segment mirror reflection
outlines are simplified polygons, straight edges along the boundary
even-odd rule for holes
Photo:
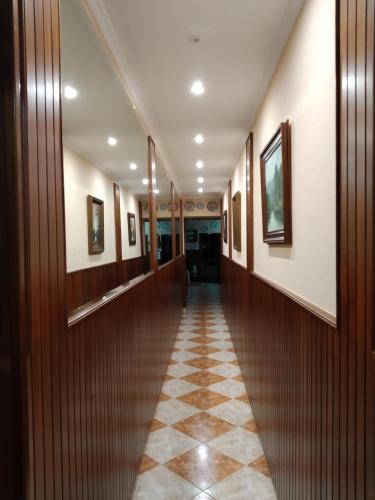
[[[75,308],[150,270],[150,237],[148,201],[148,172],[147,139],[117,70],[114,66],[100,36],[78,0],[61,0],[62,113],[66,233],[66,247],[68,286],[76,297],[70,298],[69,307]],[[77,288],[85,276],[86,284],[84,293]],[[91,279],[95,272],[96,279]]]
[[[167,176],[163,167],[160,161],[157,163],[155,181],[153,188],[154,193],[156,197],[157,223],[156,221],[157,243],[157,255],[158,265],[161,266],[172,260],[172,189],[171,182]]]
[[[181,254],[181,200],[177,192],[175,190],[174,197],[175,223],[175,229],[176,251],[176,257],[180,256]]]

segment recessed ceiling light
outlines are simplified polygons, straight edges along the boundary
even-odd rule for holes
[[[202,177],[198,177],[197,180],[198,183],[203,183],[204,182],[204,178]]]
[[[107,141],[110,146],[115,146],[117,143],[117,139],[113,137],[109,137]]]
[[[142,181],[142,182],[144,185],[148,185],[149,182],[147,178],[144,178]]]
[[[197,161],[196,166],[199,170],[200,169],[204,167],[204,162],[202,161]]]
[[[203,189],[201,186],[199,189],[198,187],[198,192],[201,193],[203,193]]]
[[[159,192],[159,189],[155,189],[152,191],[156,194],[159,194],[160,190]]]
[[[196,135],[194,139],[197,144],[200,144],[204,142],[204,138],[202,134],[197,134],[199,135]]]
[[[134,105],[132,105],[133,110],[137,109],[136,108],[136,106]]]
[[[129,166],[131,170],[136,170],[137,168],[137,167],[136,163],[131,162]]]
[[[70,86],[65,86],[64,90],[64,94],[65,98],[70,99],[75,99],[78,95],[78,91],[74,88]]]
[[[205,89],[202,82],[198,80],[194,82],[190,90],[194,95],[202,95],[205,91]]]

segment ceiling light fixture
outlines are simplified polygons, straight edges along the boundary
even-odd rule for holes
[[[159,192],[159,189],[155,189],[152,191],[156,194],[159,194],[160,190]]]
[[[129,166],[131,170],[136,170],[137,168],[137,167],[136,163],[132,162]]]
[[[198,192],[201,193],[203,193],[203,189],[201,186],[199,189],[198,187]]]
[[[142,181],[142,182],[144,185],[148,185],[149,182],[147,178],[144,178]]]
[[[78,95],[78,91],[74,88],[70,86],[65,86],[64,90],[64,94],[65,98],[70,99],[75,99]]]
[[[204,142],[204,138],[202,134],[197,134],[194,139],[197,144],[200,144]]]
[[[202,177],[198,177],[197,180],[198,183],[203,183],[204,182],[204,178]]]
[[[205,89],[202,82],[198,80],[196,80],[193,84],[190,90],[191,90],[191,93],[198,96],[204,94],[205,90]]]
[[[196,166],[199,170],[200,169],[204,167],[204,162],[202,161],[197,161]]]
[[[113,137],[109,137],[107,141],[110,146],[115,146],[117,143],[117,139]]]

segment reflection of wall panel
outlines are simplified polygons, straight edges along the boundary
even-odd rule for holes
[[[113,289],[144,273],[144,257],[137,257],[135,258],[80,270],[67,274],[67,293],[68,311],[71,311],[80,306],[98,298]]]
[[[239,252],[241,251],[241,192],[238,191],[233,197],[232,202],[233,224],[233,248]]]

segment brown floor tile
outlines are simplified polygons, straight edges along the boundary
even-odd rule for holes
[[[238,375],[234,377],[233,376],[233,380],[239,381],[240,382],[244,382],[244,380],[242,374]]]
[[[236,399],[248,404],[250,404],[250,401],[247,394],[244,394],[240,396],[236,398]]]
[[[177,361],[176,361],[171,358],[172,359],[170,359],[168,364],[171,365],[173,364],[177,364]]]
[[[159,400],[162,401],[166,401],[172,398],[169,397],[169,396],[163,393],[161,393]]]
[[[225,402],[229,400],[230,398],[220,394],[213,392],[206,388],[203,388],[184,395],[176,399],[178,399],[199,409],[204,410],[211,408],[217,405]]]
[[[204,412],[202,412],[174,424],[173,427],[178,430],[186,434],[203,443],[205,443],[210,440],[221,435],[222,434],[231,430],[235,426],[230,423]]]
[[[229,475],[243,467],[243,465],[221,453],[204,445],[201,445],[186,453],[166,463],[165,466],[199,488],[204,489],[208,488],[215,483],[225,478]]]
[[[257,433],[258,431],[255,420],[251,419],[253,420],[250,420],[245,424],[242,425],[242,427],[251,432]]]
[[[214,342],[218,341],[217,340],[216,338],[210,337],[206,335],[202,335],[189,339],[190,341],[195,342],[199,344],[208,344]]]
[[[215,332],[211,329],[205,328],[198,328],[193,330],[192,329],[192,333],[199,335],[208,335],[213,333]]]
[[[158,462],[157,462],[150,457],[146,455],[144,455],[139,469],[139,474],[141,474],[145,472],[150,470],[159,465]]]
[[[206,355],[210,354],[221,351],[219,350],[221,349],[214,348],[207,345],[200,345],[200,346],[189,349],[187,351],[204,356],[208,356]]]
[[[267,460],[266,460],[265,456],[262,456],[257,459],[248,465],[251,467],[255,469],[259,472],[269,477],[270,477],[270,472],[268,466]]]
[[[210,385],[220,381],[225,380],[225,377],[215,374],[205,370],[203,370],[183,377],[182,378],[187,381],[193,383],[202,387],[206,387]]]
[[[230,362],[228,362],[236,366],[240,366],[239,365],[237,358],[236,360],[234,360]]]
[[[172,380],[176,377],[174,377],[170,375],[166,374],[164,380],[167,381]]]
[[[166,427],[166,424],[163,423],[156,419],[155,418],[152,422],[150,429],[150,432],[153,432],[163,428]]]
[[[216,360],[203,356],[189,361],[185,361],[185,364],[187,364],[194,367],[202,369],[206,369],[215,366],[219,366],[217,365],[223,364],[223,362]]]
[[[208,322],[204,321],[205,322],[200,322],[194,323],[194,325],[192,326],[199,328],[206,328],[210,326],[215,326],[215,323]]]

